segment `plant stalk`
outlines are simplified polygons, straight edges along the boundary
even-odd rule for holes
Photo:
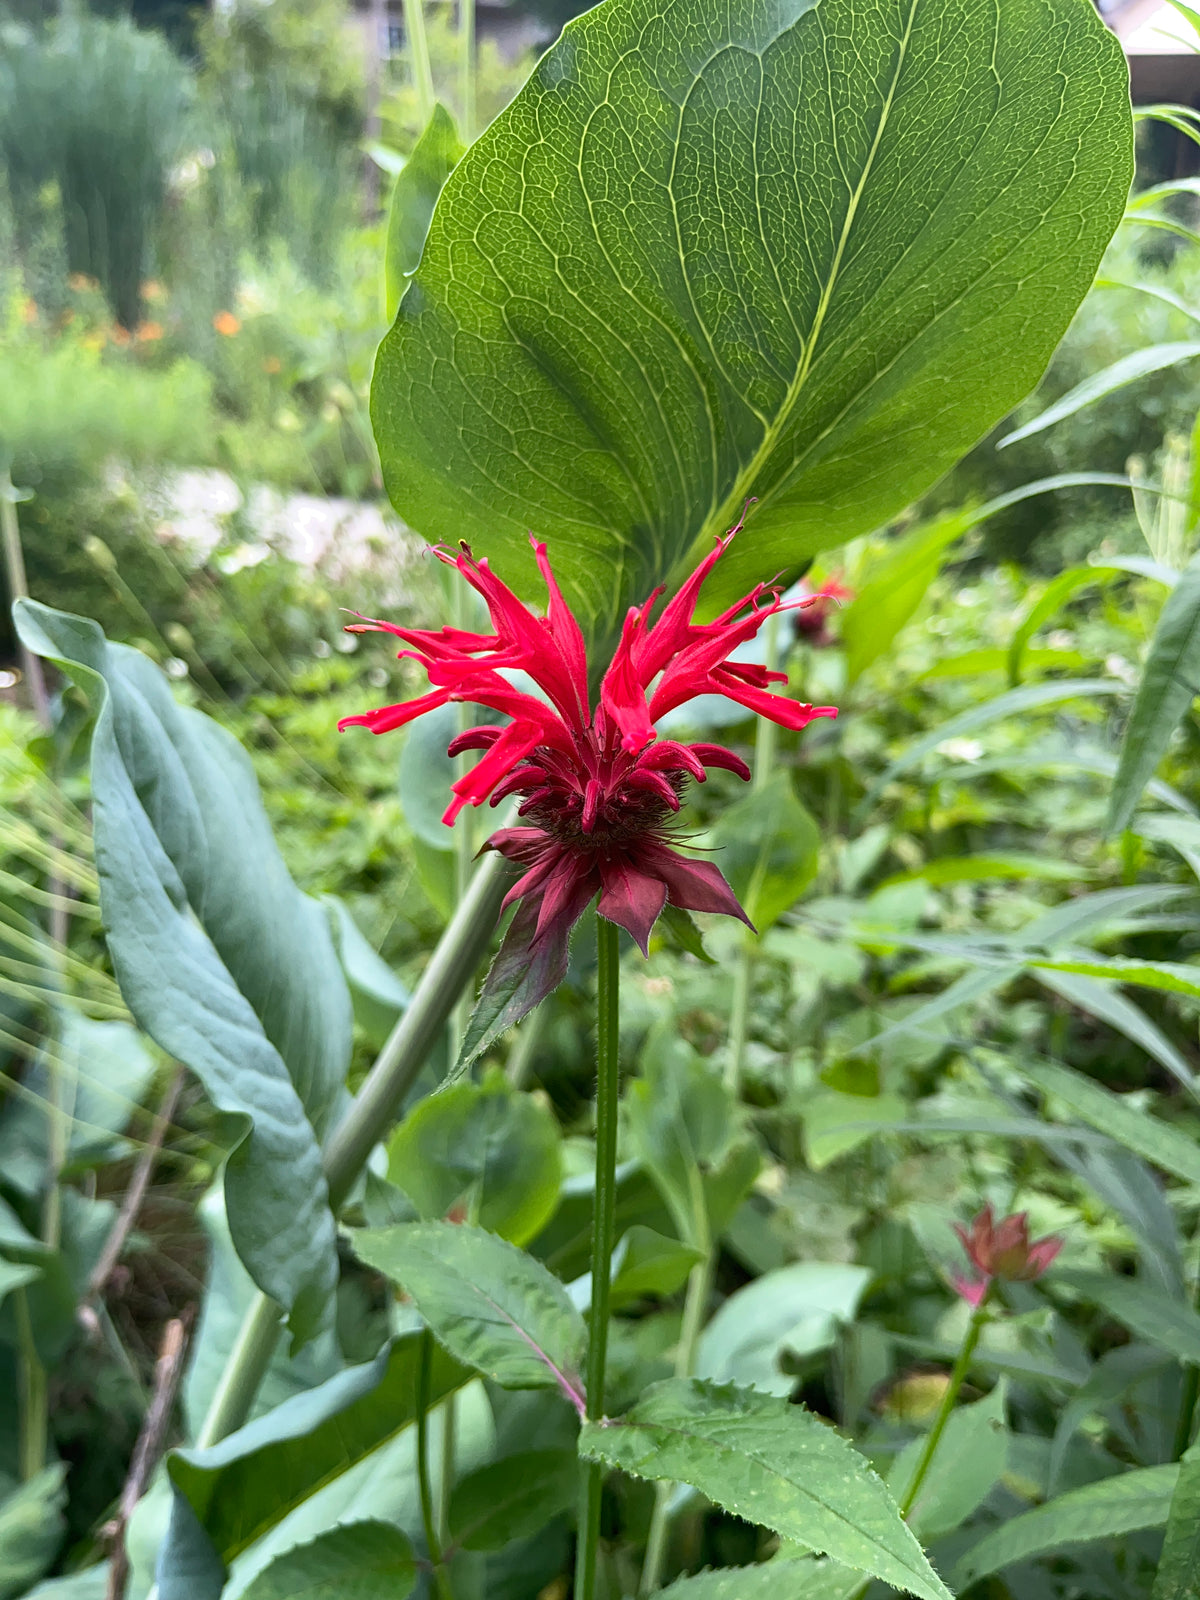
[[[475,41],[476,27],[475,0],[459,0],[459,52],[461,123],[461,136],[464,145],[469,145],[473,140],[476,114],[475,91]]]
[[[619,1088],[618,1032],[619,986],[619,951],[617,926],[597,915],[597,1070],[595,1187],[591,1267],[591,1301],[586,1382],[586,1417],[595,1422],[603,1417],[610,1292],[611,1264],[615,1229],[616,1153]],[[595,1600],[603,1475],[601,1463],[587,1463],[582,1493],[577,1543],[574,1600]]]
[[[934,1460],[938,1447],[969,1371],[972,1360],[984,1327],[989,1318],[986,1292],[983,1299],[973,1311],[965,1336],[933,1424],[926,1439],[911,1480],[900,1505],[901,1516],[908,1517],[916,1501]]]
[[[736,1098],[740,1091],[743,1063],[748,1034],[749,1006],[755,960],[755,936],[746,928],[735,973],[730,1013],[729,1038],[725,1072],[726,1085]],[[758,718],[755,737],[755,753],[752,792],[761,789],[769,779],[774,767],[778,744],[778,726],[768,718]],[[777,671],[779,652],[779,613],[774,613],[764,624],[765,665],[768,671]]]
[[[435,1514],[430,1475],[428,1426],[431,1392],[433,1341],[431,1332],[426,1327],[421,1336],[417,1407],[417,1453],[418,1483],[422,1517],[427,1548],[435,1583],[440,1600],[454,1600],[444,1562],[444,1554]]]
[[[423,0],[403,0],[403,14],[419,117],[423,131],[428,124],[434,110],[435,94],[423,10]]]
[[[29,592],[21,542],[17,508],[17,496],[9,472],[5,471],[0,474],[0,536],[2,540],[5,576],[10,602],[29,597]],[[38,722],[47,732],[52,726],[49,698],[41,661],[18,640],[18,656],[25,681],[28,685],[31,705]]]
[[[46,1461],[48,1412],[46,1374],[38,1353],[30,1316],[26,1288],[22,1286],[13,1293],[19,1357],[18,1431],[18,1468],[22,1481],[30,1481],[44,1468]]]
[[[493,851],[481,860],[468,891],[442,936],[408,1006],[392,1032],[343,1119],[328,1141],[322,1160],[332,1208],[337,1209],[356,1180],[374,1146],[384,1134],[416,1078],[462,987],[469,981],[489,942],[511,873],[507,863]],[[275,1302],[259,1291],[247,1311],[221,1381],[214,1394],[196,1441],[198,1447],[211,1446],[244,1424],[268,1368],[278,1339],[282,1313]]]

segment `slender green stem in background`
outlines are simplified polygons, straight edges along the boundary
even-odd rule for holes
[[[972,1313],[965,1336],[947,1386],[912,1477],[900,1505],[902,1515],[907,1518],[915,1503],[931,1467],[941,1440],[967,1375],[983,1329],[989,1318],[986,1291],[984,1298]]]
[[[730,1014],[729,1037],[725,1071],[726,1084],[735,1096],[739,1093],[745,1049],[748,1035],[749,1005],[755,959],[755,937],[746,929],[735,974]],[[754,790],[762,788],[771,776],[777,752],[778,730],[776,723],[761,717],[757,723],[753,783]],[[765,664],[768,671],[777,671],[779,651],[779,613],[770,616],[764,627]]]
[[[616,1148],[619,1089],[618,1031],[619,989],[619,951],[617,926],[597,915],[597,1070],[595,1186],[591,1266],[591,1300],[587,1370],[587,1420],[594,1421],[603,1418],[612,1254],[615,1234]],[[579,1524],[573,1600],[595,1600],[603,1469],[598,1462],[586,1464]]]
[[[695,1240],[705,1253],[689,1274],[684,1310],[674,1368],[676,1378],[685,1378],[693,1375],[715,1268],[715,1253],[709,1229],[707,1204],[699,1168],[693,1164],[690,1173]],[[670,1526],[669,1505],[676,1486],[673,1482],[660,1482],[656,1488],[656,1495],[639,1588],[639,1595],[649,1596],[661,1586]]]
[[[473,141],[476,112],[475,94],[475,0],[459,0],[459,52],[461,120],[460,133],[464,145],[468,145]]]
[[[403,0],[403,14],[419,117],[422,129],[427,126],[433,111],[435,95],[423,11],[423,0]]]
[[[32,1327],[26,1290],[23,1286],[14,1291],[13,1298],[18,1342],[19,1368],[18,1410],[19,1414],[18,1459],[21,1479],[26,1482],[35,1477],[46,1465],[48,1416],[46,1377],[37,1349]]]
[[[445,1568],[442,1544],[438,1532],[432,1495],[429,1462],[428,1424],[430,1403],[433,1342],[431,1333],[426,1328],[421,1338],[417,1404],[417,1458],[419,1494],[426,1542],[437,1591],[442,1600],[453,1600],[453,1594]]]
[[[10,601],[27,597],[29,592],[21,542],[17,508],[17,495],[8,471],[0,472],[0,536],[3,546],[4,570]],[[18,654],[24,679],[28,686],[33,711],[43,728],[49,730],[51,726],[49,701],[42,664],[39,658],[18,641]]]
[[[506,1069],[509,1082],[514,1088],[523,1088],[529,1079],[543,1026],[546,1007],[537,1006],[518,1027],[515,1040],[510,1050]]]
[[[491,937],[512,870],[497,853],[486,854],[427,966],[411,1000],[326,1147],[322,1161],[332,1206],[336,1211],[360,1173],[372,1149],[387,1130],[419,1072],[461,989],[471,979]],[[280,1332],[281,1311],[274,1301],[260,1292],[251,1304],[196,1441],[200,1447],[214,1444],[244,1424],[270,1363]]]

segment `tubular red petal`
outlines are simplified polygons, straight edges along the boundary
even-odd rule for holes
[[[630,753],[638,751],[655,738],[655,730],[647,712],[645,691],[640,675],[634,666],[634,656],[643,627],[643,612],[631,607],[625,618],[621,638],[601,685],[600,698],[601,706],[622,734],[622,748]]]
[[[678,812],[681,804],[679,797],[669,782],[658,772],[651,770],[635,769],[625,781],[627,787],[643,790],[655,794],[672,812]]]
[[[447,748],[447,754],[452,758],[471,751],[488,749],[501,735],[502,729],[495,725],[482,725],[462,731],[452,739]]]
[[[549,598],[548,611],[549,629],[561,657],[571,691],[576,726],[582,729],[588,725],[590,711],[585,640],[578,623],[563,597],[550,565],[546,545],[531,534],[530,539],[541,576],[546,584]]]
[[[589,779],[585,787],[580,825],[585,834],[593,832],[603,794],[603,786],[595,779]]]
[[[747,782],[751,777],[751,770],[746,762],[732,751],[718,745],[700,742],[691,744],[689,748],[695,757],[707,768],[728,770]]]
[[[531,722],[517,721],[506,727],[485,756],[473,769],[451,786],[456,797],[442,819],[451,826],[461,807],[468,803],[477,806],[485,801],[496,784],[541,741],[541,729]]]
[[[687,771],[697,782],[704,782],[706,778],[705,767],[688,746],[674,741],[659,740],[640,755],[635,770],[660,772],[674,770]]]
[[[414,700],[379,708],[373,711],[341,719],[337,724],[339,731],[351,726],[363,726],[378,734],[391,731],[446,703],[450,698],[450,692],[440,689]]]

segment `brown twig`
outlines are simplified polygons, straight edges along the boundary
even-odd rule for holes
[[[155,1370],[152,1399],[138,1437],[116,1515],[104,1528],[103,1535],[110,1545],[111,1554],[106,1600],[124,1600],[129,1574],[129,1560],[126,1548],[126,1531],[132,1514],[143,1494],[163,1448],[183,1370],[188,1328],[192,1319],[193,1307],[166,1325]]]
[[[148,1137],[143,1147],[119,1211],[88,1282],[86,1301],[90,1302],[100,1297],[122,1253],[129,1233],[139,1213],[158,1153],[173,1118],[183,1085],[184,1071],[180,1065],[176,1070],[157,1112]]]

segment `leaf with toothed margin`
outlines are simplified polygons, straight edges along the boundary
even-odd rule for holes
[[[565,977],[569,963],[570,926],[552,926],[534,943],[540,901],[521,902],[490,967],[469,1020],[458,1060],[445,1082],[455,1083],[464,1077],[473,1063],[552,992]]]
[[[618,1419],[584,1423],[579,1439],[580,1454],[642,1478],[688,1483],[726,1510],[794,1540],[857,1571],[877,1577],[925,1600],[952,1600],[950,1592],[935,1573],[884,1484],[861,1455],[834,1428],[802,1408],[759,1392],[690,1379],[671,1379],[648,1388],[631,1411]]]
[[[580,1377],[586,1342],[585,1324],[562,1283],[534,1258],[495,1235],[473,1226],[433,1222],[357,1232],[354,1250],[365,1263],[384,1273],[410,1296],[437,1339],[458,1359],[506,1388],[558,1387],[582,1415],[584,1398]]]

